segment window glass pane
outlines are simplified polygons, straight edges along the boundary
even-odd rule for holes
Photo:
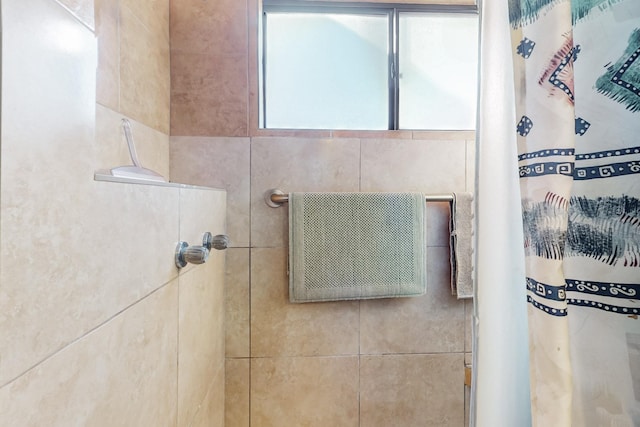
[[[265,92],[265,128],[330,129],[388,129],[388,23],[386,14],[376,15],[364,15],[317,13],[284,13],[268,12],[266,22],[265,72],[264,76]]]
[[[478,19],[477,15],[463,14],[424,14],[400,13],[399,18],[399,128],[404,129],[428,129],[451,130],[475,129],[477,86],[477,44]]]

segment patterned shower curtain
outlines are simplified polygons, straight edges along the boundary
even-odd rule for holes
[[[514,70],[519,171],[523,214],[529,333],[532,416],[533,426],[640,426],[640,0],[508,0]]]

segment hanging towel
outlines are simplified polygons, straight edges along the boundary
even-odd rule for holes
[[[292,193],[289,198],[289,294],[291,302],[306,302],[415,296],[425,294],[426,288],[425,195],[417,193]]]
[[[473,271],[474,267],[473,260],[474,256],[473,243],[473,195],[469,193],[453,193],[453,199],[450,203],[450,251],[451,273],[451,286],[453,295],[460,299],[473,297]]]

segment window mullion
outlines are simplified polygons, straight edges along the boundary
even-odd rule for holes
[[[399,100],[398,96],[399,90],[399,72],[398,49],[398,17],[397,8],[392,8],[389,13],[389,99],[389,129],[394,130],[398,129],[398,106]]]

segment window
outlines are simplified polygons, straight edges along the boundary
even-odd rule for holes
[[[273,0],[264,0],[262,28],[262,57],[260,122],[263,129],[343,129],[366,130],[409,129],[464,130],[474,129],[477,87],[477,46],[478,18],[476,8],[467,6],[415,6],[302,2],[306,4]]]

